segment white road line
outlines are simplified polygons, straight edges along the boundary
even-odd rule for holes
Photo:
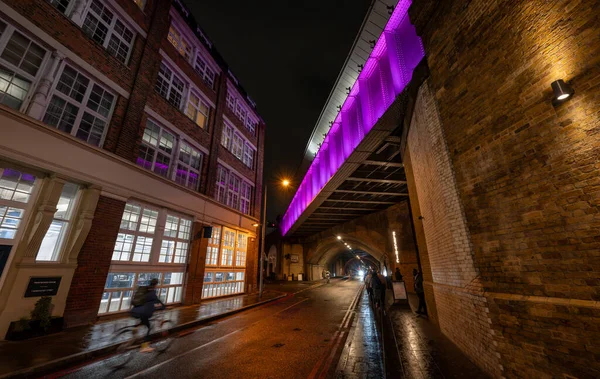
[[[147,373],[165,365],[179,358],[201,349],[241,331],[249,328],[260,322],[264,321],[267,318],[264,318],[249,325],[229,333],[207,343],[197,347],[182,354],[176,356],[160,363],[156,365],[150,367],[135,374],[125,378],[126,379],[134,378]],[[306,298],[280,311],[269,316],[272,317],[285,311],[305,301],[310,299]]]

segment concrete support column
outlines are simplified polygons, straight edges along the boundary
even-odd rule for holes
[[[90,231],[94,217],[94,215],[100,196],[100,189],[96,188],[89,188],[81,191],[81,199],[79,205],[79,213],[78,217],[73,225],[73,229],[70,235],[63,260],[65,263],[76,264],[78,255]]]
[[[209,238],[204,238],[204,229],[206,226],[199,222],[195,222],[192,229],[192,233],[193,239],[190,250],[190,256],[187,277],[184,290],[184,296],[183,303],[187,305],[192,304],[197,304],[201,302],[202,294],[202,290],[205,268],[206,258],[206,254]]]
[[[33,263],[38,252],[44,237],[53,219],[53,217],[57,209],[56,206],[60,197],[65,181],[57,178],[47,178],[42,186],[41,200],[38,202],[33,224],[27,235],[26,246],[22,258],[22,263]]]
[[[31,103],[27,114],[33,118],[39,120],[43,118],[43,113],[46,108],[48,101],[47,97],[52,86],[58,68],[65,57],[62,53],[55,51],[52,54],[51,58],[43,77],[40,81],[34,94],[33,94]]]

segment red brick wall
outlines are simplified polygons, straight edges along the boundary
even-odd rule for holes
[[[101,196],[98,202],[91,229],[78,256],[77,265],[68,296],[64,313],[66,325],[70,327],[89,323],[96,320],[99,306],[110,265],[115,242],[118,232],[125,203],[121,201]]]
[[[463,206],[473,246],[474,259],[489,305],[493,331],[506,377],[600,377],[600,337],[598,330],[600,290],[598,252],[600,248],[600,165],[600,143],[598,137],[600,125],[600,4],[596,1],[471,1],[465,0],[443,1],[414,1],[411,17],[423,39],[431,71],[431,89],[436,98],[452,164],[455,170],[458,193]],[[573,100],[557,106],[552,104],[551,82],[563,78],[575,88]]]

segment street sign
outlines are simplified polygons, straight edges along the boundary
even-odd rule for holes
[[[31,297],[54,296],[57,294],[60,284],[62,277],[31,277],[24,296],[25,297]]]
[[[299,255],[295,254],[291,254],[291,263],[298,263],[299,261]]]
[[[407,298],[405,283],[404,281],[400,282],[392,282],[393,288],[394,299],[397,300],[406,300]]]

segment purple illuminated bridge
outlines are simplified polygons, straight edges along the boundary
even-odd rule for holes
[[[411,80],[413,72],[424,56],[423,45],[408,17],[408,10],[412,0],[400,0],[384,29],[345,101],[342,106],[320,148],[301,183],[283,218],[281,227],[284,235],[288,233],[313,201],[344,164],[357,147],[366,137],[380,118],[393,103]]]

